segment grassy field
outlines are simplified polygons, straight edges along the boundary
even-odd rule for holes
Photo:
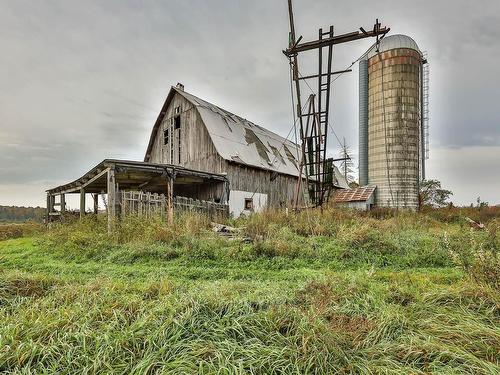
[[[496,374],[500,372],[500,301],[498,248],[500,243],[500,219],[488,215],[485,231],[473,231],[460,217],[448,213],[360,215],[341,211],[327,210],[323,213],[309,212],[287,216],[282,213],[270,212],[234,222],[250,240],[246,242],[222,238],[211,232],[210,222],[201,217],[189,216],[178,219],[173,227],[167,227],[159,220],[143,221],[130,217],[123,221],[112,238],[107,237],[102,219],[57,226],[46,232],[0,241],[0,372],[26,373],[219,374],[325,374],[329,373]]]

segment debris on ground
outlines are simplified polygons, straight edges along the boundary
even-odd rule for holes
[[[468,221],[471,227],[475,229],[480,230],[484,229],[485,227],[483,223],[477,222],[468,217],[465,217],[466,221]]]
[[[241,230],[245,228],[238,228],[218,223],[212,222],[212,230],[219,235],[227,238],[231,240],[239,240],[245,242],[251,242],[250,238],[243,235]]]

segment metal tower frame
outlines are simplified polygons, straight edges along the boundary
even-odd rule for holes
[[[371,31],[367,31],[362,27],[357,31],[345,34],[335,35],[333,25],[325,33],[320,27],[317,40],[301,43],[302,36],[296,39],[292,0],[288,0],[288,7],[290,28],[288,48],[282,52],[289,58],[292,74],[292,79],[295,84],[295,89],[297,104],[296,110],[300,128],[301,148],[302,156],[299,171],[295,201],[295,208],[298,208],[301,184],[304,177],[310,202],[315,206],[321,206],[327,201],[334,182],[333,169],[334,159],[326,159],[327,133],[329,121],[331,84],[333,75],[340,74],[351,71],[350,69],[342,71],[332,71],[333,51],[332,46],[370,37],[377,37],[377,43],[389,32],[391,28],[382,27],[377,19]],[[299,53],[313,50],[318,50],[318,74],[302,76],[299,71],[298,57]],[[300,82],[317,78],[317,93],[309,95],[307,113],[302,113],[301,92]],[[326,56],[326,64],[324,64],[324,56]]]

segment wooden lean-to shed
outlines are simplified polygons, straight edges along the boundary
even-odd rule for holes
[[[229,210],[232,215],[237,216],[246,211],[258,211],[266,207],[287,207],[292,205],[296,193],[300,159],[300,149],[298,145],[266,129],[230,112],[186,92],[183,85],[178,84],[176,88],[172,86],[153,128],[144,161],[153,163],[177,165],[196,170],[225,175],[229,182]],[[334,186],[338,188],[348,188],[348,184],[337,168],[334,168]]]

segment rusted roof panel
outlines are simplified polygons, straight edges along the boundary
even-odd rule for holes
[[[373,194],[376,188],[375,186],[367,186],[363,187],[360,187],[352,189],[348,189],[338,190],[335,194],[333,198],[334,203],[348,202],[361,201],[367,201]]]

